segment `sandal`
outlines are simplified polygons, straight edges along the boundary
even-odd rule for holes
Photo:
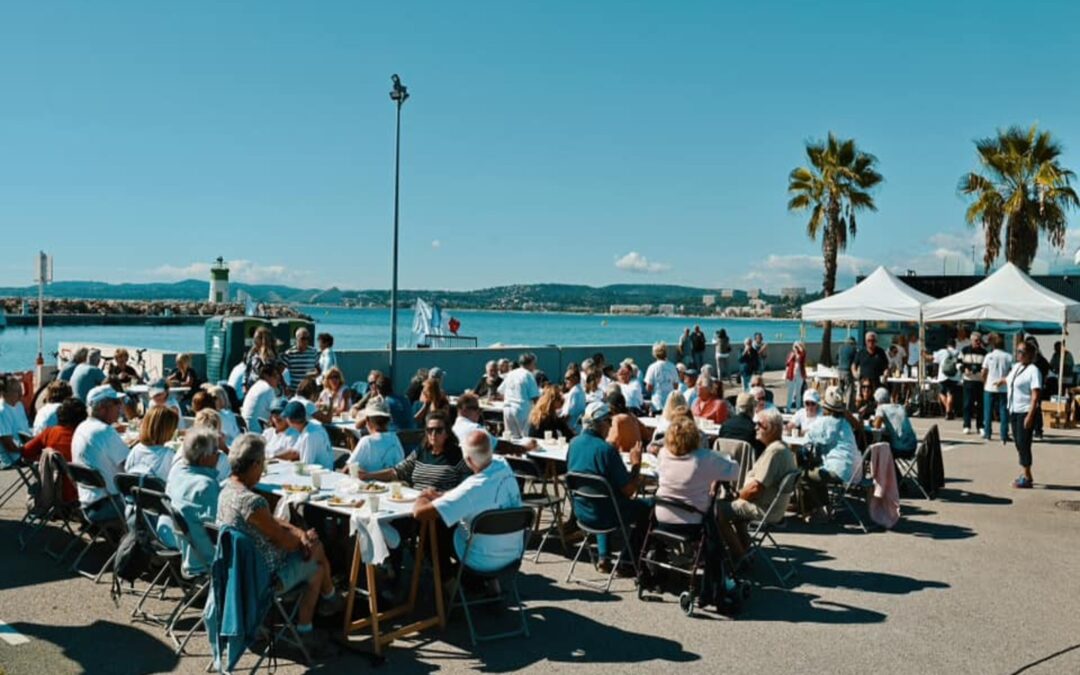
[[[1020,476],[1013,481],[1013,487],[1020,489],[1029,489],[1033,487],[1033,482],[1024,476]]]

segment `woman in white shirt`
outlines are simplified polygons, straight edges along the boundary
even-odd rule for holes
[[[380,400],[374,400],[366,406],[364,412],[368,434],[359,440],[347,463],[358,465],[363,472],[371,473],[394,467],[404,460],[405,454],[397,434],[388,432],[391,415],[387,404]]]
[[[267,427],[262,431],[262,436],[266,444],[266,452],[268,457],[276,457],[286,452],[294,447],[298,435],[280,415],[288,403],[287,399],[279,397],[271,404]]]
[[[220,416],[221,426],[220,431],[224,436],[227,445],[231,443],[241,432],[236,415],[231,408],[231,404],[228,395],[222,387],[218,386],[212,386],[207,388],[208,393],[214,397],[215,408]]]
[[[158,407],[149,410],[143,418],[140,429],[140,441],[131,451],[127,457],[124,467],[125,472],[138,475],[147,474],[166,481],[176,453],[165,444],[173,439],[179,424],[179,418],[172,408]]]
[[[73,396],[72,388],[68,383],[60,380],[55,380],[47,386],[46,404],[37,410],[31,432],[36,436],[40,434],[48,428],[59,424],[57,413],[61,404],[64,400]]]
[[[323,388],[318,398],[317,403],[319,409],[326,411],[333,417],[347,413],[351,406],[351,390],[345,386],[344,375],[340,369],[335,366],[327,370],[322,377]]]
[[[333,350],[334,337],[328,333],[322,333],[317,336],[317,340],[320,353],[318,359],[318,367],[320,375],[318,383],[322,385],[322,381],[331,369],[337,367],[336,355]]]
[[[581,418],[584,413],[587,404],[584,392],[580,382],[581,376],[576,364],[571,364],[565,375],[563,406],[558,415],[565,419],[576,434],[581,432]]]
[[[1008,407],[1015,445],[1019,456],[1019,462],[1023,472],[1013,483],[1013,487],[1025,489],[1033,487],[1032,466],[1032,437],[1042,389],[1041,375],[1038,368],[1034,363],[1036,352],[1034,345],[1025,342],[1017,346],[1017,361],[1006,379]]]

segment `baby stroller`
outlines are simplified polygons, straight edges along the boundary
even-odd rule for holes
[[[644,599],[646,592],[660,592],[667,580],[665,576],[687,577],[686,589],[679,594],[679,606],[687,616],[692,616],[695,606],[704,607],[712,606],[721,614],[732,616],[738,614],[750,593],[750,582],[736,578],[713,514],[714,499],[707,511],[703,512],[684,502],[657,497],[641,550],[637,586],[639,599]],[[701,523],[676,525],[660,523],[656,519],[655,506],[663,506],[675,511],[701,516]]]

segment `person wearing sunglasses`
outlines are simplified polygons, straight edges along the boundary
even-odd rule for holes
[[[448,416],[443,410],[429,413],[425,420],[423,441],[419,447],[408,454],[403,461],[391,468],[375,472],[360,471],[358,476],[361,480],[400,481],[414,488],[424,491],[429,489],[441,493],[454,488],[470,475],[471,471],[464,461],[460,443],[452,431]]]
[[[1041,398],[1043,378],[1039,368],[1035,365],[1036,349],[1029,342],[1018,345],[1016,353],[1017,362],[1013,367],[1006,379],[1008,412],[1022,473],[1013,483],[1014,488],[1028,489],[1033,486],[1032,465],[1032,440],[1036,427],[1039,402]]]
[[[817,422],[821,419],[821,397],[818,391],[814,389],[807,389],[802,396],[803,406],[796,411],[787,426],[787,431],[793,431],[806,432]]]

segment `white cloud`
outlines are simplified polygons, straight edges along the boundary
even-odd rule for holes
[[[777,291],[784,287],[804,287],[810,290],[817,290],[821,288],[824,270],[824,262],[821,254],[790,254],[784,255],[770,254],[765,260],[755,266],[737,281],[735,287],[759,287],[769,291]],[[871,261],[846,254],[840,254],[837,261],[837,288],[844,288],[851,285],[857,275],[869,273],[876,267]]]
[[[436,239],[431,242],[431,246],[433,249],[437,249],[441,248],[442,244],[440,240]]]
[[[621,270],[635,273],[650,274],[664,273],[671,269],[671,265],[666,263],[651,261],[645,256],[635,251],[631,251],[615,260],[615,267]]]
[[[301,285],[313,283],[314,275],[309,271],[290,268],[283,265],[263,265],[247,260],[228,260],[231,281],[255,284],[270,284]],[[211,263],[195,262],[185,266],[162,265],[147,272],[151,278],[170,280],[199,279],[209,279]]]

